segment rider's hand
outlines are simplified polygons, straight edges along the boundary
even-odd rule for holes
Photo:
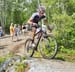
[[[31,25],[36,26],[37,26],[37,23],[34,23]]]

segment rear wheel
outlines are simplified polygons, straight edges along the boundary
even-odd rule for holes
[[[34,52],[34,47],[32,46],[33,40],[29,38],[29,39],[26,40],[24,49],[26,56],[31,57],[33,56]]]
[[[56,39],[52,36],[48,35],[47,37],[42,38],[39,45],[40,45],[40,51],[41,55],[45,58],[50,59],[54,58],[57,53],[57,44]]]

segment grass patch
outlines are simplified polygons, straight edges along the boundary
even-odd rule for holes
[[[25,55],[24,57],[21,57],[21,62],[13,61],[12,63],[15,67],[15,71],[18,72],[25,72],[25,70],[28,66],[28,64],[23,62],[22,61],[26,59]],[[6,56],[0,57],[0,64],[7,60],[8,59],[14,57],[13,54],[7,54]],[[8,66],[7,69],[9,68]]]
[[[24,56],[22,57],[21,58],[21,62],[19,62],[15,62],[15,66],[16,72],[25,72],[25,71],[28,66],[28,64],[27,63],[23,63],[22,61],[26,59],[26,57]]]
[[[71,49],[63,48],[59,50],[55,58],[56,59],[69,62],[75,62],[75,50]],[[34,57],[39,58],[37,57],[42,57],[40,53],[41,52],[35,52]]]
[[[40,52],[35,52],[34,55],[34,57],[41,57],[41,56]]]
[[[9,54],[6,55],[2,57],[0,57],[0,64],[4,62],[6,60],[12,57],[13,55],[9,53]]]
[[[28,65],[23,63],[17,63],[16,66],[16,72],[25,72],[25,68],[26,69]]]
[[[4,57],[0,57],[0,64],[5,61],[5,58]]]
[[[62,60],[70,62],[75,62],[75,50],[71,49],[62,48],[64,49],[60,49],[60,50],[56,56],[56,58]]]

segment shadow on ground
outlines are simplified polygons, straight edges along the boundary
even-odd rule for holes
[[[7,48],[5,47],[9,45],[2,45],[4,46],[0,46],[0,50],[1,49]]]
[[[43,59],[52,60],[61,61],[65,61],[65,59],[60,57],[56,57],[52,59],[49,59],[41,57],[33,57],[35,56],[29,58],[38,59]]]
[[[19,39],[15,41],[12,42],[18,42],[23,40],[24,39]]]
[[[61,57],[57,57],[55,58],[54,59],[54,60],[58,60],[65,61],[65,59]]]

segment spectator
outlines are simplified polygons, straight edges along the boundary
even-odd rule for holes
[[[10,28],[10,35],[13,41],[14,32],[14,28],[13,23],[11,23]]]
[[[14,28],[14,34],[17,38],[17,42],[18,40],[18,36],[19,32],[18,34],[19,30],[18,27],[15,23]]]
[[[21,35],[21,27],[18,23],[18,35]]]
[[[0,37],[4,36],[3,35],[3,31],[1,25],[0,27]]]

